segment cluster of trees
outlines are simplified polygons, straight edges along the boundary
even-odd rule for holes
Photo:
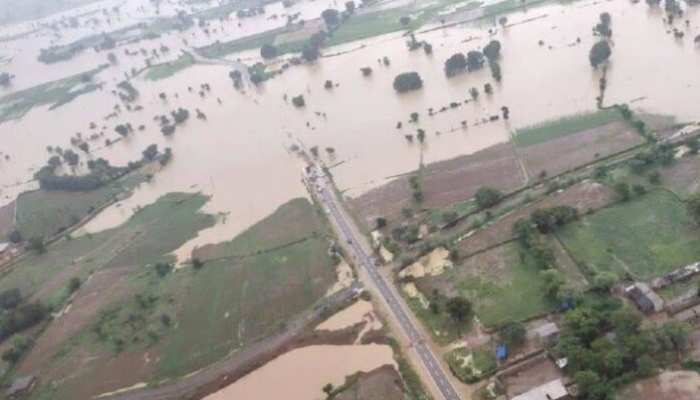
[[[48,316],[49,311],[46,307],[39,303],[24,303],[20,293],[19,289],[8,289],[0,292],[0,343],[11,336],[35,325],[43,320]]]
[[[394,90],[400,93],[421,89],[423,86],[423,82],[421,77],[417,72],[411,71],[413,72],[408,72],[402,73],[396,76],[394,80],[393,85]]]
[[[688,344],[689,327],[685,324],[674,321],[644,331],[641,326],[642,319],[637,312],[622,306],[620,301],[611,297],[605,293],[601,292],[566,313],[561,337],[558,344],[554,350],[557,355],[568,358],[567,369],[578,386],[580,398],[584,400],[610,400],[614,398],[614,389],[635,379],[652,375],[658,367],[677,360],[679,354],[687,350]]]
[[[472,50],[465,55],[461,53],[456,53],[446,60],[444,67],[444,70],[447,77],[452,77],[467,71],[470,72],[475,71],[483,67],[485,60],[484,53],[476,50]],[[500,44],[498,44],[499,52],[500,50]]]
[[[175,131],[177,126],[182,124],[188,120],[190,115],[188,110],[180,107],[170,113],[174,121],[171,123],[167,116],[161,116],[160,119],[161,129],[161,133],[165,136],[172,135]]]
[[[612,53],[611,48],[607,40],[602,40],[595,43],[592,47],[589,53],[589,60],[592,66],[595,68],[604,63],[608,60]]]
[[[563,226],[578,219],[578,210],[573,207],[565,205],[547,208],[537,209],[531,215],[530,220],[540,232],[544,234],[551,233]]]
[[[656,165],[666,166],[671,164],[674,160],[675,151],[672,145],[666,143],[662,143],[653,146],[653,147],[637,154],[628,161],[629,166],[631,171],[637,174],[640,174],[650,167]]]
[[[11,74],[6,72],[2,72],[1,74],[0,72],[0,86],[3,87],[7,87],[10,85],[11,81],[14,77],[15,76]]]
[[[416,175],[410,177],[409,182],[412,192],[413,200],[418,203],[422,202],[424,198],[420,177]]]
[[[128,134],[133,132],[133,128],[131,124],[129,123],[125,123],[127,124],[120,124],[115,127],[115,131],[121,136],[124,137],[128,136]]]
[[[117,84],[117,88],[119,89],[118,95],[120,99],[126,103],[129,103],[134,101],[138,98],[139,94],[138,90],[128,81],[126,80]]]

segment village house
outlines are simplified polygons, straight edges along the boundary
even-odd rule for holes
[[[625,288],[625,295],[629,297],[634,302],[638,309],[646,314],[663,311],[664,306],[664,300],[658,295],[645,283],[641,282],[638,282]]]
[[[560,378],[537,387],[529,391],[514,397],[510,400],[568,400],[572,398]]]

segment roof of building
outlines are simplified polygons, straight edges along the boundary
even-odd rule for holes
[[[8,242],[0,242],[0,253],[4,252],[6,250],[10,247],[10,243]]]
[[[568,396],[568,392],[561,379],[556,379],[522,394],[514,397],[510,400],[557,400],[566,398]]]
[[[534,329],[534,333],[541,338],[547,338],[559,334],[560,330],[556,324],[552,322],[548,322]]]
[[[664,300],[657,294],[645,283],[641,282],[638,282],[630,286],[625,289],[626,294],[633,300],[642,311],[649,312],[654,311],[658,312],[664,309]]]

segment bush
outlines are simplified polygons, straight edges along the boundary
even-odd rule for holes
[[[300,108],[305,106],[305,100],[303,96],[304,95],[299,95],[292,98],[292,103],[295,107]]]
[[[482,187],[475,193],[475,199],[478,206],[483,209],[492,207],[499,203],[502,199],[503,195],[501,192],[496,189],[489,187]]]
[[[260,51],[261,57],[264,59],[270,59],[275,58],[278,54],[278,49],[273,45],[269,44],[265,44],[261,47]]]

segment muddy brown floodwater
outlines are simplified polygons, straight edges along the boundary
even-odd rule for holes
[[[396,367],[391,348],[387,345],[370,344],[368,345],[352,345],[340,346],[326,345],[312,346],[296,349],[282,355],[230,385],[211,395],[207,396],[205,400],[271,399],[283,398],[291,400],[320,400],[326,397],[322,390],[323,386],[329,383],[336,387],[342,384],[346,377],[357,372],[367,372],[384,365],[391,365]]]
[[[328,159],[325,148],[335,148],[333,172],[341,189],[353,197],[387,181],[389,177],[416,169],[421,159],[427,163],[470,153],[507,140],[511,130],[556,117],[594,109],[600,72],[590,69],[587,53],[594,40],[590,30],[603,10],[612,13],[614,46],[605,104],[633,101],[634,108],[677,116],[680,120],[699,120],[700,53],[691,41],[700,31],[698,9],[687,10],[686,39],[679,41],[669,34],[659,12],[650,10],[646,4],[617,0],[607,2],[580,1],[572,4],[544,6],[509,15],[510,26],[491,35],[486,31],[493,26],[469,24],[417,35],[434,45],[431,57],[421,51],[409,52],[400,34],[392,34],[324,50],[326,54],[352,50],[339,56],[323,58],[314,65],[295,67],[256,88],[248,87],[244,95],[234,90],[228,77],[229,65],[200,65],[154,83],[141,77],[131,80],[141,94],[136,103],[145,107],[141,112],[123,112],[118,118],[103,120],[118,100],[110,93],[125,71],[144,60],[124,58],[124,64],[103,71],[96,79],[105,83],[104,90],[85,95],[54,111],[34,109],[21,120],[0,125],[0,151],[11,154],[11,162],[0,161],[0,185],[3,204],[12,200],[21,186],[47,160],[46,145],[69,146],[69,138],[77,132],[88,134],[88,124],[93,121],[105,127],[91,157],[104,157],[116,164],[139,158],[141,150],[152,143],[173,148],[174,160],[150,182],[138,188],[132,198],[112,207],[85,228],[94,232],[121,224],[136,210],[170,191],[200,191],[212,197],[204,211],[220,215],[219,224],[203,232],[176,253],[182,261],[196,245],[227,240],[265,216],[288,199],[306,194],[299,180],[301,163],[285,149],[301,140],[307,147],[319,146],[322,157]],[[446,80],[442,63],[454,53],[483,47],[492,38],[502,41],[503,83],[494,84],[494,94],[463,105],[470,89],[492,81],[488,68]],[[45,67],[32,62],[38,48],[29,46],[29,53],[8,64],[20,74],[54,78],[94,67],[107,55],[89,50],[69,62]],[[191,119],[170,137],[163,137],[152,117],[179,108],[200,109],[207,114],[207,122]],[[391,84],[396,73],[417,70],[425,81],[423,90],[403,95],[395,95]],[[114,125],[127,121],[147,128],[108,148],[97,149],[106,136],[115,140]],[[174,49],[182,48],[180,36],[172,34],[136,46],[152,48],[166,42]],[[482,124],[482,119],[498,114],[502,105],[510,107],[511,120]],[[427,130],[426,144],[408,143],[403,135],[416,133],[416,127]],[[304,94],[308,106],[297,110],[282,97]],[[426,109],[447,106],[454,101],[463,106],[429,117]],[[209,83],[213,91],[201,99],[196,90],[203,83]],[[369,65],[375,69],[371,77],[363,77],[358,69]],[[410,112],[420,112],[419,124],[407,124]],[[389,68],[378,65],[377,59],[386,56],[392,60]],[[329,91],[322,87],[327,78],[340,85]],[[231,25],[222,37],[241,34]],[[169,94],[166,103],[158,98],[160,91]],[[193,41],[207,41],[199,32]],[[404,121],[402,130],[395,129],[397,121]],[[23,40],[10,44],[21,49]],[[461,121],[467,121],[468,129],[461,129]]]

